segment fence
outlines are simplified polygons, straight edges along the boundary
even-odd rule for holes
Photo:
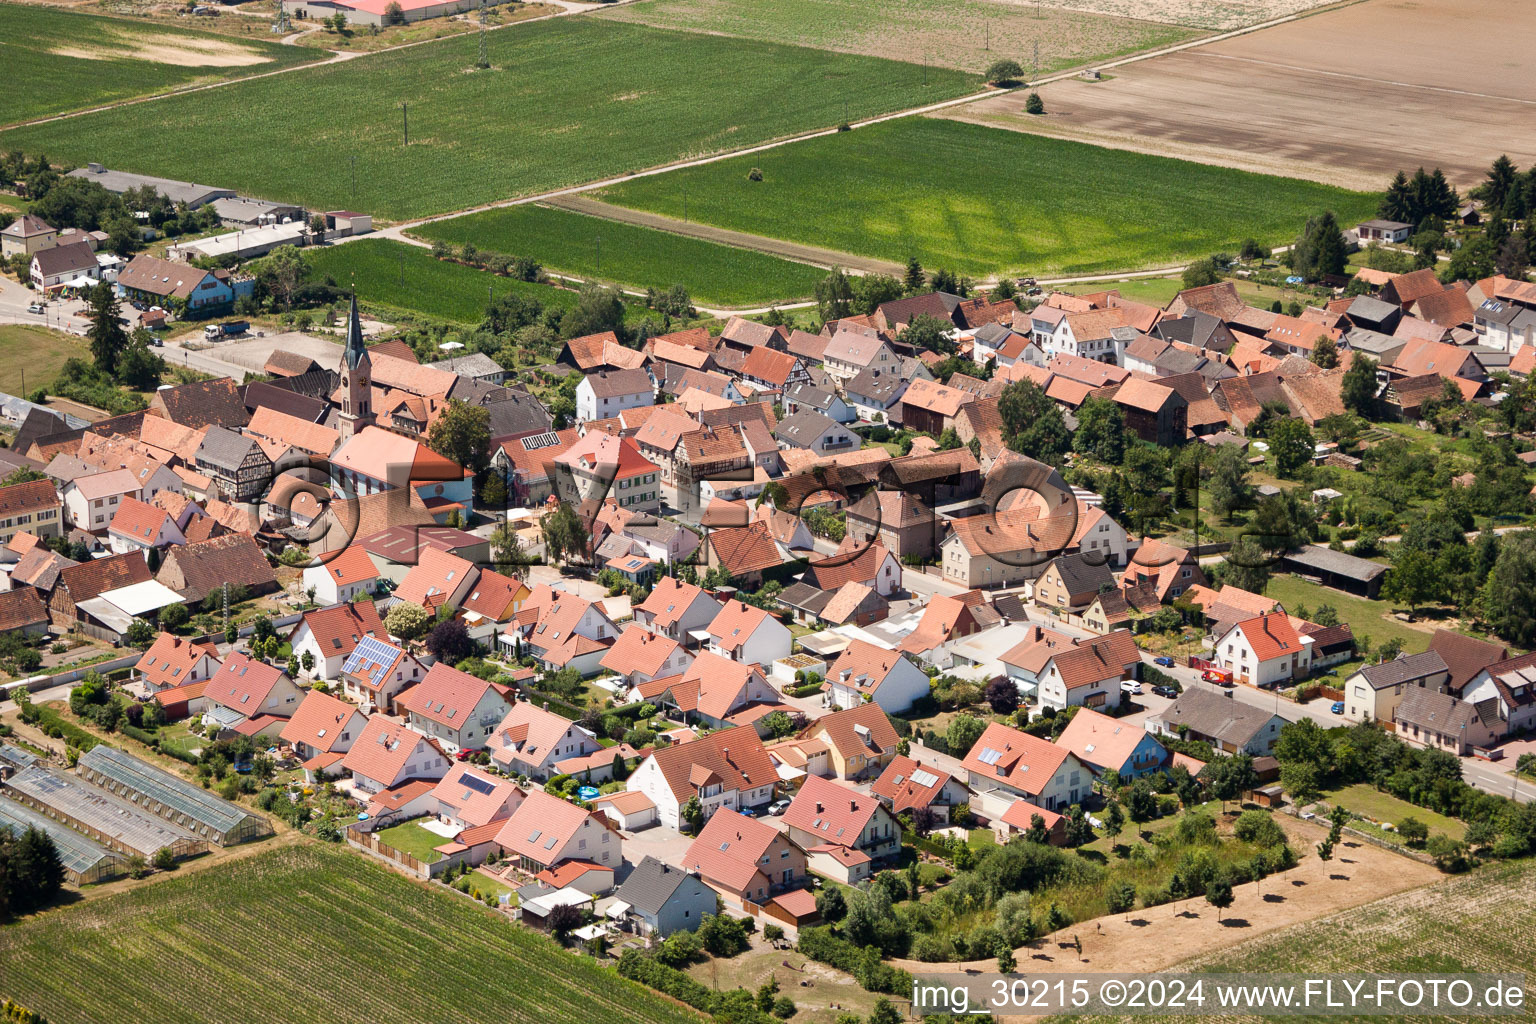
[[[1375,835],[1345,825],[1341,831],[1347,836],[1367,842],[1375,846],[1435,867],[1435,860],[1427,854],[1387,840]],[[1301,818],[1300,810],[1292,805],[1287,805],[1281,810],[1294,817]],[[1314,823],[1326,822],[1331,828],[1331,821],[1325,817],[1319,816],[1314,819]]]
[[[352,823],[346,829],[346,840],[349,845],[379,859],[396,868],[421,880],[430,880],[439,876],[462,862],[470,861],[472,854],[469,849],[444,856],[440,859],[429,863],[385,843],[374,834],[375,830],[403,823],[393,819],[370,819]]]

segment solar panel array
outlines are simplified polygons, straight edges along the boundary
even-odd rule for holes
[[[978,757],[979,761],[984,764],[992,765],[997,763],[1001,756],[1001,752],[986,746]]]
[[[380,686],[383,675],[395,663],[402,653],[400,649],[384,641],[369,635],[364,635],[343,664],[342,673],[367,677],[375,687]]]
[[[939,777],[931,772],[922,769],[918,769],[913,772],[911,777],[913,782],[919,786],[924,787],[930,787],[934,785],[939,781]]]
[[[559,444],[558,434],[554,432],[546,432],[520,439],[525,451],[533,451]]]
[[[461,781],[467,788],[483,795],[491,795],[495,789],[495,782],[473,773],[467,773],[462,777]]]

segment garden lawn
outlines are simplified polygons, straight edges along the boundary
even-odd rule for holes
[[[678,283],[688,290],[694,301],[717,306],[751,306],[811,296],[825,270],[762,253],[534,204],[501,208],[425,225],[412,233],[425,238],[531,258],[553,271],[610,281],[630,288],[664,291]]]
[[[1279,601],[1293,614],[1298,605],[1306,605],[1308,612],[1315,612],[1320,604],[1330,604],[1337,610],[1340,622],[1349,625],[1357,637],[1369,637],[1373,650],[1389,639],[1399,639],[1406,653],[1417,653],[1426,649],[1433,632],[1415,628],[1390,616],[1398,607],[1384,600],[1369,600],[1317,585],[1287,573],[1276,573],[1270,579],[1263,594]]]
[[[978,85],[976,76],[929,68],[903,62],[613,23],[584,17],[554,19],[487,35],[490,70],[475,71],[479,39],[459,37],[226,87],[215,101],[193,94],[6,133],[1,145],[77,162],[95,160],[116,168],[210,182],[263,198],[301,203],[312,209],[353,209],[396,220],[439,213],[615,175],[837,124],[846,115],[856,119],[966,94]],[[402,143],[403,112],[409,116],[410,145]]]
[[[14,324],[0,325],[0,391],[24,397],[23,377],[27,391],[50,385],[67,359],[74,357],[91,359],[90,350],[83,340],[61,332],[38,326]]]
[[[426,829],[413,820],[374,833],[379,841],[428,864],[433,863],[443,857],[435,848],[447,842],[445,838]]]
[[[575,306],[578,296],[574,291],[522,281],[455,263],[437,259],[425,248],[384,239],[365,239],[345,244],[307,250],[306,255],[317,279],[332,277],[340,287],[352,289],[354,281],[360,301],[372,306],[381,306],[468,325],[478,324],[484,319],[489,297],[515,293],[537,300],[547,307],[569,308]]]
[[[1412,804],[1387,793],[1378,791],[1369,784],[1359,783],[1342,789],[1324,792],[1321,800],[1330,806],[1337,802],[1353,814],[1396,825],[1405,818],[1412,817],[1428,826],[1430,833],[1442,832],[1454,839],[1463,839],[1466,829],[1464,822]],[[1399,842],[1403,841],[1391,833],[1381,833],[1390,841]],[[1368,831],[1376,831],[1363,822],[1354,822],[1353,825],[1365,825]]]
[[[306,842],[225,862],[52,912],[0,929],[5,996],[53,1020],[84,1024],[203,1024],[207,1022],[287,1021],[338,1024],[419,1021],[580,1021],[601,1024],[699,1024],[698,1015],[557,946],[553,941],[442,889],[409,880],[350,851]]]
[[[42,117],[194,83],[242,76],[318,59],[322,54],[306,48],[288,47],[266,40],[244,40],[207,32],[187,31],[166,24],[78,13],[45,6],[0,4],[0,24],[4,30],[3,55],[14,86],[0,94],[0,125]]]
[[[622,205],[680,218],[684,185],[692,221],[900,262],[914,255],[925,265],[974,275],[1018,271],[1039,275],[1108,272],[1171,263],[1238,249],[1246,236],[1270,245],[1293,240],[1309,214],[1331,207],[1346,224],[1375,210],[1376,198],[1327,186],[938,119],[905,118],[668,174],[625,182],[602,190],[600,198]],[[748,180],[752,167],[761,168],[763,181]]]

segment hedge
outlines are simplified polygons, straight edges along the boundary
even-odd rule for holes
[[[143,729],[125,722],[119,726],[119,732],[152,748],[158,748],[159,736],[155,731]]]
[[[804,698],[816,695],[822,692],[824,684],[820,682],[815,683],[793,688],[788,691],[791,696],[798,698]]]
[[[637,981],[655,990],[671,996],[698,1010],[709,1012],[716,993],[684,972],[664,965],[632,948],[624,951],[618,963],[618,971],[621,976]]]
[[[835,936],[827,926],[801,929],[797,948],[802,954],[850,974],[868,991],[900,995],[911,994],[912,978],[908,972],[892,967],[882,962],[879,951],[873,947],[861,948],[848,941]]]
[[[88,751],[101,742],[98,738],[66,720],[56,711],[27,702],[21,707],[21,717],[24,722],[38,726],[46,734],[54,738],[59,738],[82,752]]]

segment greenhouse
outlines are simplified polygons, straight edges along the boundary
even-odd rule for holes
[[[146,813],[98,788],[70,777],[35,766],[22,771],[6,781],[6,794],[21,803],[117,851],[151,860],[162,849],[170,849],[175,857],[187,857],[208,851],[208,843],[169,823]]]
[[[53,842],[64,868],[67,881],[77,885],[101,882],[125,873],[127,869],[126,858],[74,830],[20,803],[0,797],[0,829],[9,828],[19,834],[32,826],[46,833]]]
[[[237,804],[220,798],[172,774],[112,747],[99,745],[80,756],[77,770],[82,778],[147,812],[156,815],[220,846],[232,845],[272,833],[271,825],[266,818]]]

